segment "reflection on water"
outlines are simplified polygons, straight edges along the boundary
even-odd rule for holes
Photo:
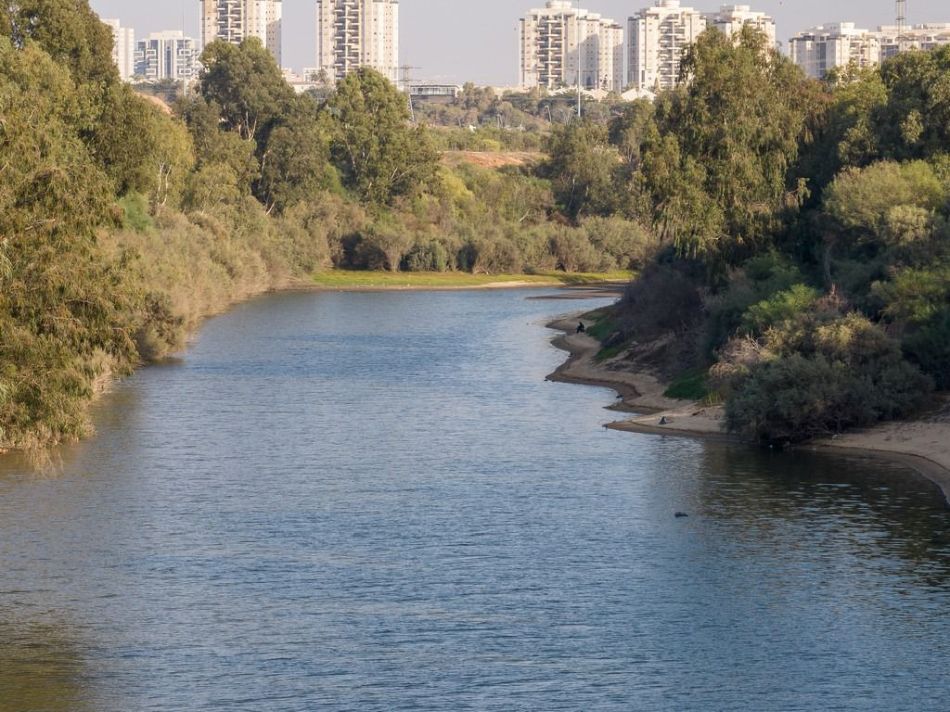
[[[257,300],[211,322],[183,360],[145,370],[123,383],[96,408],[97,438],[62,451],[56,474],[34,472],[20,459],[0,460],[0,709],[93,709],[97,712],[204,710],[688,710],[833,710],[944,711],[947,687],[942,674],[950,659],[950,513],[935,487],[899,467],[857,458],[762,453],[744,448],[603,430],[612,393],[544,381],[563,356],[549,345],[543,317],[573,306],[526,300],[522,293],[470,294],[291,294]]]
[[[83,664],[78,645],[70,636],[70,632],[65,625],[0,622],[0,712],[82,712],[94,709],[87,704],[85,685],[83,681]]]

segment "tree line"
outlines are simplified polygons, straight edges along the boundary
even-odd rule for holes
[[[629,288],[617,315],[613,341],[633,346],[630,356],[672,377],[703,372],[692,395],[724,400],[730,429],[769,442],[792,442],[914,413],[928,402],[930,391],[950,385],[950,48],[898,55],[874,70],[843,69],[819,83],[808,79],[786,59],[765,47],[764,38],[748,29],[734,42],[716,32],[706,32],[684,57],[681,88],[660,95],[655,104],[635,103],[607,126],[585,121],[554,131],[550,178],[559,204],[570,216],[621,215],[654,237],[655,253],[640,278]]]
[[[325,96],[295,95],[267,51],[253,38],[238,46],[217,42],[205,49],[199,86],[171,107],[139,94],[120,80],[111,59],[112,37],[85,0],[16,0],[0,5],[0,448],[50,444],[82,436],[89,428],[85,405],[107,379],[176,349],[201,318],[242,297],[333,267],[486,272],[627,267],[639,257],[639,247],[629,245],[622,219],[596,219],[580,225],[561,220],[549,183],[529,168],[504,171],[441,165],[433,132],[410,122],[407,101],[382,77],[369,69],[353,74]]]

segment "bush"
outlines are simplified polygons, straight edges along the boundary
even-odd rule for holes
[[[468,258],[471,272],[478,274],[491,274],[520,273],[523,268],[523,259],[517,246],[510,240],[500,235],[489,238],[476,239],[468,245]]]
[[[772,327],[795,318],[812,308],[820,297],[819,291],[802,284],[798,284],[769,298],[750,307],[743,318],[742,326],[747,333],[761,334]]]
[[[653,255],[656,243],[649,231],[640,224],[617,217],[591,217],[582,221],[581,226],[591,244],[599,254],[608,256],[614,261],[612,267],[622,269],[637,269],[643,267]]]
[[[873,285],[872,291],[885,305],[883,311],[885,316],[890,319],[920,324],[930,321],[950,303],[950,264],[931,268],[901,270],[890,282],[880,282]]]
[[[828,188],[825,200],[825,210],[845,229],[853,232],[859,241],[886,244],[895,244],[920,238],[922,232],[928,234],[931,229],[928,222],[934,212],[944,207],[947,199],[947,186],[940,181],[932,166],[922,161],[905,163],[880,162],[863,169],[849,169],[838,176]]]
[[[140,232],[147,231],[153,227],[154,223],[149,212],[149,207],[147,199],[142,194],[133,192],[128,194],[118,201],[119,206],[122,210],[122,224],[124,228]]]
[[[595,250],[584,231],[574,228],[562,227],[557,229],[551,239],[550,250],[556,259],[558,268],[568,273],[605,271],[616,266],[609,264],[609,258]]]
[[[644,269],[642,274],[627,287],[621,302],[621,310],[624,329],[643,341],[671,332],[686,330],[703,318],[703,305],[697,277],[686,263],[667,264],[652,263]]]
[[[898,343],[861,315],[853,314],[829,319],[819,312],[818,316],[808,314],[769,333],[765,350],[759,353],[759,359],[743,369],[738,369],[726,402],[727,425],[730,430],[766,442],[789,443],[841,432],[845,429],[909,415],[924,404],[933,384],[917,367],[904,360]]]
[[[404,261],[405,270],[415,272],[445,272],[450,270],[453,265],[449,252],[443,244],[433,239],[420,245],[416,245],[410,252]]]
[[[715,294],[706,296],[705,305],[708,316],[706,339],[706,353],[711,356],[726,343],[742,326],[748,310],[758,303],[769,300],[778,293],[785,291],[802,282],[804,278],[800,270],[785,257],[775,252],[769,252],[750,259],[739,268],[731,273],[727,286]]]

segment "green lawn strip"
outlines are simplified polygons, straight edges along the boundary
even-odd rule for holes
[[[703,401],[709,398],[711,394],[707,384],[708,374],[708,369],[693,369],[683,373],[674,380],[664,394],[666,397],[683,400]]]
[[[472,288],[494,284],[517,283],[541,286],[588,285],[627,281],[632,277],[630,272],[575,274],[552,272],[533,274],[476,275],[460,272],[402,272],[396,273],[372,271],[334,270],[315,274],[312,280],[317,286],[338,289],[378,289],[433,288]]]

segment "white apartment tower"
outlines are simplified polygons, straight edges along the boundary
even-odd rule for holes
[[[137,43],[135,70],[136,75],[150,81],[170,80],[189,82],[196,78],[199,53],[197,40],[187,37],[180,31],[168,31],[151,34]]]
[[[399,78],[399,0],[317,0],[317,69],[323,71],[334,81],[338,81],[362,66],[374,69],[395,83]]]
[[[530,10],[520,21],[520,85],[525,88],[542,87],[548,89],[577,86],[578,82],[587,90],[623,91],[623,29],[619,24],[598,14],[574,7],[569,0],[549,0],[544,8]]]
[[[875,66],[881,62],[881,37],[876,33],[854,27],[854,23],[842,22],[816,27],[798,34],[790,40],[790,54],[792,61],[803,69],[808,76],[817,79],[822,79],[832,70],[838,67],[845,67],[852,64],[859,68],[866,68]]]
[[[767,38],[769,47],[773,48],[777,45],[776,24],[774,19],[763,12],[754,11],[747,5],[723,5],[718,12],[707,14],[707,25],[718,29],[726,35],[731,37],[741,32],[744,27],[749,26],[764,34]]]
[[[641,90],[654,91],[674,88],[679,80],[681,61],[685,51],[707,27],[707,18],[700,12],[690,7],[682,7],[679,0],[658,0],[655,6],[642,10],[628,20],[628,86]]]
[[[119,71],[120,76],[123,81],[129,81],[135,74],[135,54],[136,48],[134,34],[134,29],[123,27],[118,19],[103,19],[103,23],[111,28],[113,36],[113,48],[112,57]]]
[[[201,0],[201,39],[203,48],[215,40],[221,40],[234,44],[239,44],[248,37],[257,37],[270,52],[280,67],[282,59],[282,0]]]

